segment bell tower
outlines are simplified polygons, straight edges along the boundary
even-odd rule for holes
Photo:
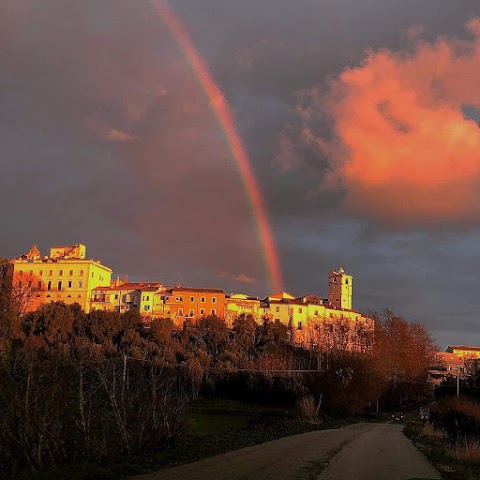
[[[328,285],[328,300],[335,308],[352,310],[352,298],[353,276],[346,274],[344,268],[339,268],[339,270],[329,272]]]

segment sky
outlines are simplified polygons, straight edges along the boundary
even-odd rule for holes
[[[45,254],[50,245],[85,243],[88,255],[99,259],[120,275],[128,274],[131,279],[216,288],[266,297],[273,290],[257,229],[257,219],[225,133],[187,55],[159,11],[166,4],[184,28],[229,107],[261,192],[283,275],[283,288],[296,296],[313,293],[326,297],[328,270],[344,267],[354,278],[353,307],[361,311],[388,308],[410,320],[423,322],[442,348],[449,344],[480,345],[478,278],[480,264],[480,2],[475,0],[248,0],[6,0],[0,3],[0,213],[0,256],[15,258],[36,243]]]

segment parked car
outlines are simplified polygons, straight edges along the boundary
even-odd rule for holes
[[[392,415],[392,419],[391,422],[394,423],[403,423],[403,415],[400,413],[396,413]]]

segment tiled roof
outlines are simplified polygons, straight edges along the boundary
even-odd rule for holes
[[[458,350],[471,351],[480,352],[480,347],[459,346],[450,346],[450,344],[447,348]]]
[[[222,290],[217,289],[199,288],[194,288],[188,287],[179,286],[169,289],[173,292],[197,292],[218,293],[226,293]]]

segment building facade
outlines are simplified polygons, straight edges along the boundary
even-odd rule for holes
[[[241,315],[250,316],[258,323],[260,323],[261,317],[260,302],[259,298],[242,294],[225,295],[225,320],[228,327],[231,328],[235,319]]]
[[[31,297],[29,303],[25,308],[26,312],[36,310],[40,305],[54,301],[61,301],[67,304],[78,303],[87,313],[90,309],[90,302],[93,290],[100,286],[110,286],[112,270],[97,260],[86,258],[86,247],[80,243],[72,246],[60,246],[52,247],[48,256],[41,256],[39,251],[35,245],[25,254],[13,260],[13,267],[14,285],[20,287],[28,283],[32,286]]]

